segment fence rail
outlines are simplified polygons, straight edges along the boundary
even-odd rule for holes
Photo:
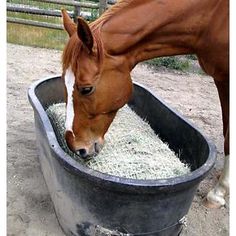
[[[12,5],[8,5],[7,7],[7,11],[11,12],[26,13],[40,15],[53,16],[57,17],[61,17],[61,11],[59,10],[48,10],[44,9],[34,8],[24,5],[20,6],[18,5],[16,6]],[[73,17],[73,14],[70,13],[70,16]]]
[[[99,4],[93,3],[80,2],[71,0],[65,0],[67,1],[63,0],[42,0],[39,2],[49,3],[61,5],[75,6],[80,7],[86,8],[99,9]],[[38,0],[34,0],[32,1],[36,1]]]
[[[63,30],[63,29],[62,25],[60,25],[52,23],[43,22],[35,21],[27,19],[28,20],[19,18],[8,17],[7,20],[7,22],[12,23],[22,24],[27,25],[36,26],[46,28],[56,29]]]
[[[41,0],[40,3],[47,3],[66,6],[72,6],[74,7],[74,11],[70,12],[68,12],[71,17],[76,21],[77,17],[80,16],[84,17],[87,21],[92,19],[92,14],[88,12],[82,11],[81,8],[86,9],[96,9],[99,13],[100,16],[108,7],[109,5],[113,4],[117,1],[115,0],[99,0],[99,3],[80,2],[72,0]],[[58,17],[61,17],[61,13],[59,9],[58,10],[54,9],[44,9],[37,7],[33,7],[28,5],[18,4],[12,4],[8,2],[7,5],[7,11],[10,12],[14,12],[30,14],[39,15]],[[38,21],[16,17],[11,17],[7,16],[7,22],[12,23],[22,24],[40,27],[43,27],[55,29],[63,29],[63,27],[59,25],[52,23]],[[34,2],[39,2],[39,0],[31,0]]]

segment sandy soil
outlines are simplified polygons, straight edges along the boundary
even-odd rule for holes
[[[7,230],[9,236],[64,236],[62,232],[56,218],[51,200],[45,183],[43,177],[37,157],[34,128],[33,111],[27,99],[27,89],[33,81],[46,77],[62,73],[60,64],[61,52],[59,51],[35,48],[8,44],[7,49],[7,126],[7,157],[8,161],[7,190]],[[151,69],[144,65],[138,65],[132,73],[134,80],[146,85],[154,91],[170,105],[181,113],[193,123],[210,139],[217,145],[217,162],[215,167],[210,174],[200,185],[188,215],[188,223],[182,235],[187,236],[225,236],[229,235],[229,209],[228,204],[224,207],[218,210],[206,209],[202,204],[203,198],[212,185],[216,182],[217,177],[223,164],[223,144],[221,114],[217,92],[213,81],[210,77],[202,75],[165,70],[157,71]]]

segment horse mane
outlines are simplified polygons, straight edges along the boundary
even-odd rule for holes
[[[89,24],[91,30],[94,38],[94,42],[96,43],[97,47],[97,59],[99,63],[101,63],[103,58],[103,47],[100,36],[100,29],[103,24],[113,16],[114,16],[116,12],[125,7],[133,1],[134,0],[120,0],[114,5],[102,14],[98,19],[93,22]],[[71,36],[72,37],[68,41],[63,51],[62,58],[62,63],[63,71],[65,71],[70,65],[72,69],[75,73],[77,67],[78,59],[81,50],[83,46],[81,40],[77,37],[77,33]]]
[[[90,26],[93,30],[93,28],[97,28],[103,24],[113,16],[114,16],[116,12],[117,12],[121,9],[128,6],[133,0],[119,0],[121,1],[117,1],[117,3],[104,12],[99,18],[94,21],[95,22],[90,23]]]

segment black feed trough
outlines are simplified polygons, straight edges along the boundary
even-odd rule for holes
[[[165,236],[173,236],[180,235],[185,218],[190,208],[194,195],[199,184],[213,167],[215,160],[215,147],[194,127],[185,119],[171,109],[154,94],[140,84],[134,83],[134,93],[128,105],[140,116],[145,118],[162,140],[169,143],[170,148],[177,153],[181,153],[180,158],[191,165],[191,173],[175,178],[156,180],[137,180],[117,177],[101,173],[88,168],[77,162],[64,152],[59,145],[53,128],[45,111],[49,105],[63,101],[63,89],[61,76],[36,81],[29,89],[28,94],[30,102],[34,110],[37,143],[41,167],[55,210],[59,222],[66,235],[89,236],[117,235],[130,236],[134,235]]]

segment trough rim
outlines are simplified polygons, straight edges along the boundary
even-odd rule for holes
[[[61,74],[40,79],[32,83],[28,89],[28,99],[33,108],[38,114],[42,122],[51,150],[59,158],[58,160],[63,166],[69,172],[96,183],[101,187],[102,184],[108,187],[112,186],[113,190],[117,189],[119,190],[123,189],[142,193],[142,192],[146,193],[147,191],[151,193],[157,188],[163,191],[167,190],[169,192],[171,187],[172,191],[179,191],[193,186],[194,182],[196,185],[202,181],[214,166],[216,159],[216,148],[215,144],[207,139],[197,127],[184,117],[177,111],[168,105],[150,89],[140,83],[133,81],[133,84],[144,89],[157,99],[172,112],[174,113],[186,123],[198,132],[206,142],[209,150],[209,154],[206,162],[199,168],[187,174],[176,177],[164,179],[157,179],[155,180],[151,179],[145,180],[135,179],[131,179],[123,177],[114,176],[109,174],[99,172],[83,165],[74,159],[61,148],[57,140],[57,138],[49,118],[46,113],[35,92],[36,88],[41,84],[49,80],[56,79],[61,79]]]

